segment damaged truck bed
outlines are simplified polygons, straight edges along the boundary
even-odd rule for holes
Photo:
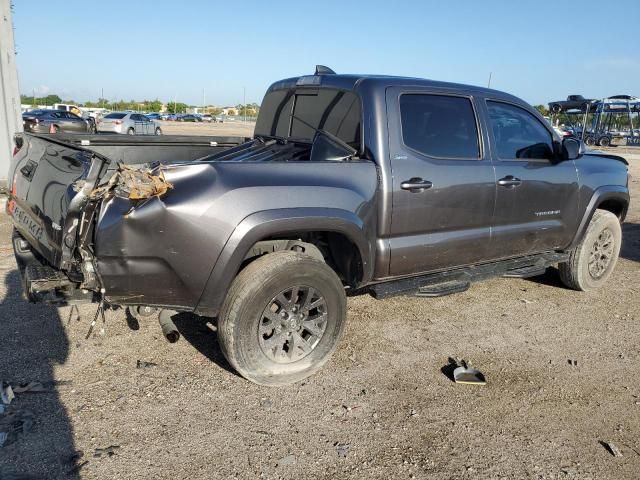
[[[314,74],[274,82],[264,97],[252,139],[167,137],[132,139],[19,134],[10,171],[11,193],[7,207],[15,227],[13,242],[28,298],[61,303],[89,301],[160,312],[165,321],[169,311],[187,311],[218,319],[218,338],[225,357],[241,375],[259,384],[289,384],[311,375],[330,358],[345,327],[347,294],[370,293],[379,298],[402,294],[431,297],[464,291],[475,281],[494,276],[524,277],[542,274],[548,266],[557,266],[564,285],[580,291],[601,287],[613,271],[621,247],[621,228],[629,203],[627,164],[622,158],[589,151],[575,138],[560,139],[534,108],[510,94],[477,87],[401,77],[338,75],[320,65]]]
[[[110,136],[21,134],[16,136],[16,149],[14,156],[17,166],[12,178],[12,195],[6,208],[16,224],[13,241],[19,266],[23,274],[25,292],[30,300],[60,303],[100,300],[107,292],[102,280],[120,276],[128,269],[107,254],[99,258],[94,235],[105,228],[96,229],[96,219],[114,223],[113,215],[120,215],[126,224],[134,224],[134,230],[140,228],[136,210],[148,204],[153,209],[154,199],[164,195],[174,186],[165,178],[164,169],[157,159],[170,155],[173,161],[184,165],[239,145],[248,139],[237,137],[183,137],[174,136],[125,138]],[[175,280],[167,282],[167,261],[146,259],[130,258],[133,263],[142,262],[150,271],[141,271],[143,281],[151,281],[160,288],[183,283]],[[146,300],[144,294],[126,296],[132,305]],[[153,236],[153,241],[162,241],[163,232],[160,228]],[[97,273],[99,263],[104,267],[104,278]],[[119,235],[122,241],[128,236],[126,227]],[[179,294],[171,290],[166,298],[176,298]],[[121,257],[127,257],[126,249],[119,248]],[[117,209],[124,203],[128,204],[125,212]],[[105,301],[113,301],[116,297],[108,296]],[[105,247],[105,253],[114,253]],[[169,304],[178,307],[179,303]]]

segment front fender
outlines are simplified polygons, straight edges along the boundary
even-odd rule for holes
[[[224,247],[209,278],[194,313],[207,316],[216,316],[219,312],[228,290],[250,248],[257,242],[265,238],[276,235],[286,236],[287,233],[310,231],[329,231],[344,234],[357,246],[362,260],[363,276],[362,283],[368,282],[372,278],[373,249],[369,241],[363,220],[354,213],[345,210],[330,208],[290,208],[257,212],[246,217],[234,230]]]
[[[595,190],[588,203],[576,233],[571,244],[567,248],[568,251],[578,245],[586,233],[590,221],[599,205],[606,201],[611,200],[619,202],[624,206],[620,217],[621,223],[626,215],[629,204],[630,198],[629,192],[627,187],[615,185],[601,186]]]

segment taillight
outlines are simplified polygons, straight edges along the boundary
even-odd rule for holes
[[[16,136],[18,135],[14,136],[14,143],[13,156],[14,156],[19,152],[23,145],[24,141],[23,137],[21,136]]]
[[[121,125],[122,123],[122,121],[120,120],[116,120],[114,123],[117,125]]]

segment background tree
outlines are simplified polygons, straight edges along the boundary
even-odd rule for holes
[[[533,107],[537,110],[544,116],[548,116],[549,115],[549,111],[547,107],[541,104],[540,104]]]
[[[175,103],[171,101],[172,102],[167,102],[166,106],[169,113],[184,113],[188,107],[188,105],[184,103],[179,102]]]
[[[259,111],[259,106],[255,103],[251,103],[244,105],[240,104],[235,107],[237,111],[239,116],[256,117]]]
[[[44,97],[38,97],[23,95],[21,95],[21,103],[25,104],[34,105],[39,105],[50,106],[56,103],[62,103],[61,98],[57,95],[51,94]]]

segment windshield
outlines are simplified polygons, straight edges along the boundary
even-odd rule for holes
[[[310,142],[314,139],[316,129],[324,130],[336,136],[354,148],[360,151],[361,121],[361,104],[358,96],[352,92],[332,89],[314,89],[302,88],[300,89],[278,90],[270,92],[264,98],[256,124],[255,132],[256,136],[275,136]],[[299,117],[303,121],[299,121],[291,116]]]

